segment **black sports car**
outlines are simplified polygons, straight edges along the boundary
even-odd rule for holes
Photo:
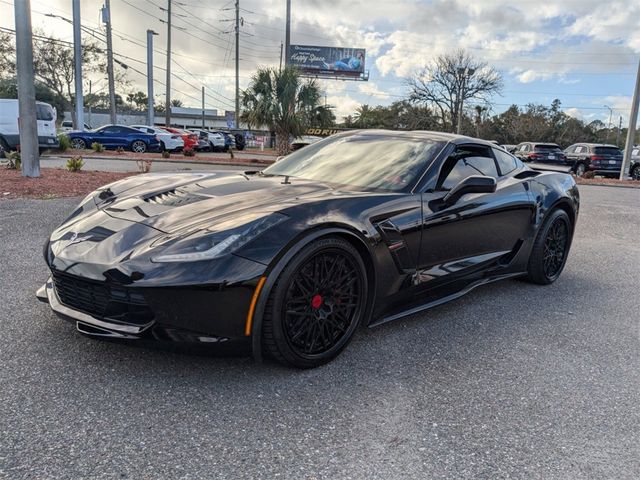
[[[313,367],[331,360],[346,346],[359,325],[375,326],[454,299],[482,284],[511,277],[526,277],[533,283],[550,284],[559,277],[567,259],[579,207],[579,192],[570,174],[534,171],[492,142],[434,132],[400,132],[368,130],[340,133],[300,150],[260,172],[150,174],[131,177],[106,186],[90,194],[46,242],[44,255],[52,276],[37,294],[59,315],[76,323],[78,331],[90,336],[120,339],[214,343],[250,350],[258,360],[265,355],[295,367]]]

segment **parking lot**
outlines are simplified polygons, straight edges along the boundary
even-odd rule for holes
[[[37,200],[8,200],[0,202],[0,328],[0,477],[7,478],[266,478],[326,479],[335,478],[640,478],[640,356],[639,337],[640,189],[587,186],[581,188],[582,208],[572,250],[563,276],[553,286],[541,287],[512,280],[480,288],[453,303],[374,329],[361,331],[346,351],[332,363],[312,371],[297,371],[248,359],[178,353],[94,341],[78,335],[72,325],[56,318],[33,294],[48,276],[41,252],[43,242],[53,228],[73,209],[77,199]]]

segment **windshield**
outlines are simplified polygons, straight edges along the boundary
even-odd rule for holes
[[[369,189],[381,189],[393,191],[400,191],[412,184],[432,160],[442,143],[425,138],[418,138],[405,136],[379,135],[357,133],[345,136],[331,137],[298,150],[263,171],[264,174],[281,175],[353,186]]]
[[[615,147],[595,147],[594,152],[596,154],[608,155],[621,156],[623,152],[619,149]]]
[[[561,151],[560,147],[558,145],[548,144],[539,144],[535,145],[535,150],[538,151]]]

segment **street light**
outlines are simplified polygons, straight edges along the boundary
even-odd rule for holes
[[[613,110],[610,106],[606,105],[603,106],[608,109],[609,109],[610,113],[608,124],[606,137],[605,142],[606,143],[608,143],[609,133],[610,133],[611,125]]]

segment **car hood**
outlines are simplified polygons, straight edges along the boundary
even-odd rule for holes
[[[215,172],[217,173],[189,174],[149,175],[133,177],[102,191],[94,198],[97,208],[112,217],[138,223],[165,233],[174,233],[184,229],[190,229],[196,224],[205,224],[210,226],[233,217],[241,218],[243,213],[261,211],[267,213],[280,210],[309,196],[332,193],[333,189],[327,184],[310,181],[271,176],[247,175],[234,172]]]

